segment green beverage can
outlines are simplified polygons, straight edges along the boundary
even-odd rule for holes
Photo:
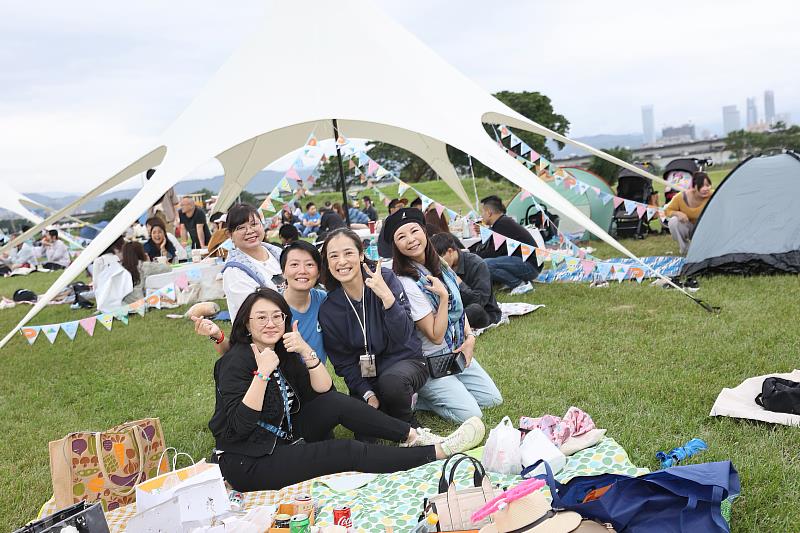
[[[297,514],[292,516],[289,524],[290,533],[309,533],[310,527],[310,523],[308,515],[304,514]]]

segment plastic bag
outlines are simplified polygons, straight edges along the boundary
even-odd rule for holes
[[[513,425],[510,419],[506,415],[496,427],[491,430],[485,446],[482,461],[486,470],[497,473],[519,475],[521,469],[520,432]]]

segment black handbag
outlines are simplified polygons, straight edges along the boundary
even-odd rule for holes
[[[776,377],[767,377],[762,384],[762,391],[755,399],[756,403],[769,411],[793,414],[800,414],[800,383]]]
[[[109,533],[109,529],[100,501],[92,504],[82,501],[48,516],[30,523],[15,531],[14,533],[59,533],[65,526],[73,526],[81,533]]]

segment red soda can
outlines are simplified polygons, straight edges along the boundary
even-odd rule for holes
[[[338,525],[343,526],[348,528],[353,526],[351,515],[351,510],[349,506],[342,506],[336,507],[333,511],[333,521],[334,525]]]

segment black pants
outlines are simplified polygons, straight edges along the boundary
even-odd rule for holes
[[[389,415],[402,421],[416,425],[411,405],[413,394],[417,392],[425,385],[429,376],[427,368],[422,359],[407,359],[397,363],[382,372],[373,384],[374,390],[380,402],[379,409]]]
[[[43,267],[50,270],[61,270],[66,268],[66,267],[60,264],[51,262],[47,262],[43,264]]]
[[[388,473],[415,467],[435,460],[435,446],[404,448],[363,443],[353,440],[323,440],[334,427],[340,424],[352,431],[394,441],[405,441],[410,428],[409,424],[388,416],[363,402],[337,392],[327,392],[302,405],[300,413],[292,419],[296,435],[301,436],[306,440],[293,445],[279,443],[272,454],[259,457],[253,457],[227,452],[219,456],[219,465],[225,479],[238,491],[274,490],[323,475],[348,471],[356,471],[368,473]]]
[[[0,265],[0,275],[4,275],[9,273],[11,272],[11,268],[5,265]]]

